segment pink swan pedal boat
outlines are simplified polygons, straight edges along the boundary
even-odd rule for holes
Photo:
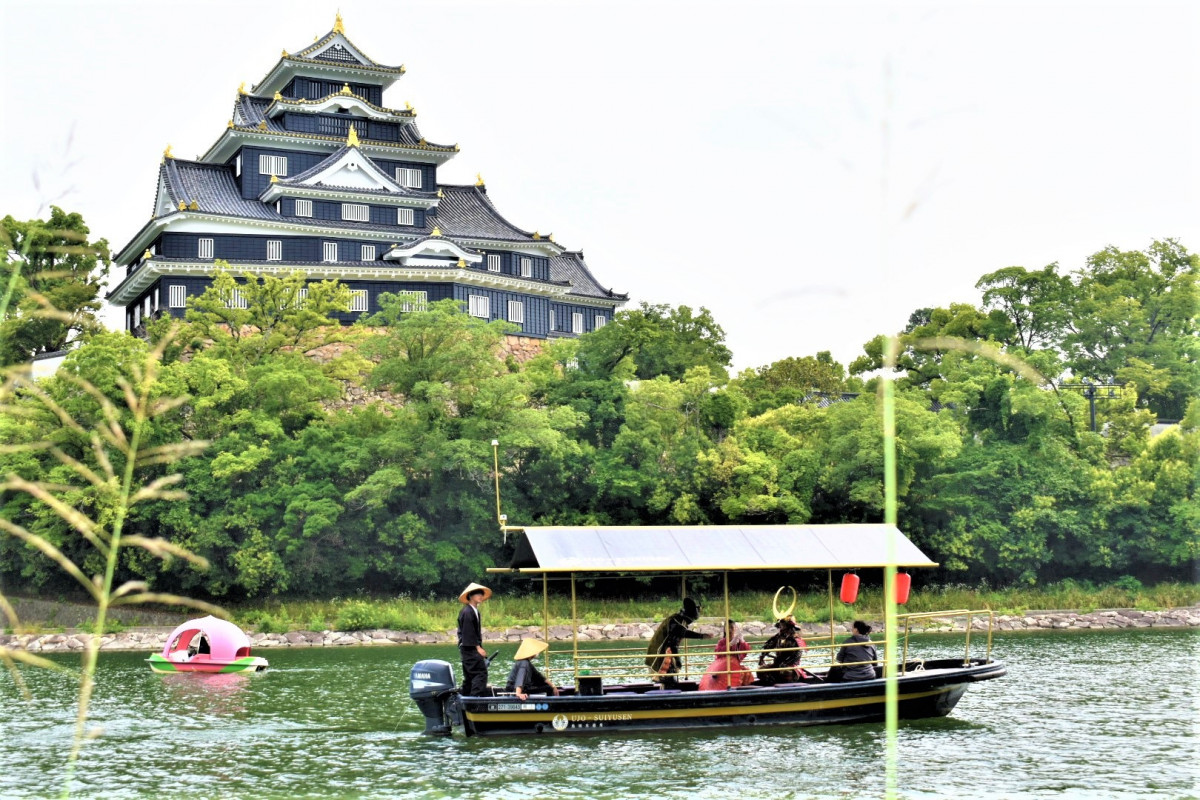
[[[168,637],[161,654],[152,654],[146,660],[155,673],[219,673],[254,672],[266,670],[269,664],[265,658],[251,655],[250,639],[235,624],[210,616],[191,620],[177,627]]]

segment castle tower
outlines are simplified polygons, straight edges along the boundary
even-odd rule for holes
[[[382,93],[405,73],[404,67],[378,64],[347,39],[339,14],[333,29],[306,48],[283,55],[255,87],[238,89],[231,116],[219,138],[199,160],[188,161],[164,152],[151,219],[114,258],[126,275],[107,297],[125,310],[126,329],[139,333],[148,317],[165,314],[182,318],[188,301],[210,286],[214,259],[228,260],[233,274],[289,274],[299,269],[312,281],[336,279],[352,290],[351,306],[338,316],[347,323],[377,311],[380,293],[412,292],[415,311],[424,302],[455,298],[470,314],[489,320],[504,319],[520,326],[519,335],[537,338],[578,335],[604,325],[628,296],[600,287],[579,252],[563,248],[550,236],[516,227],[497,211],[481,178],[471,185],[440,184],[437,170],[458,153],[458,146],[428,142],[417,127],[415,110],[385,108]]]

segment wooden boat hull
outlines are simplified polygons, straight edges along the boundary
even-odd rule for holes
[[[877,680],[846,683],[789,684],[772,687],[748,687],[714,692],[652,690],[629,692],[610,692],[597,696],[533,696],[522,702],[514,697],[458,697],[466,734],[482,736],[537,734],[566,735],[695,728],[777,725],[819,725],[883,721],[885,714],[885,680]],[[899,716],[902,720],[945,716],[950,713],[971,683],[1001,677],[1007,672],[1003,662],[974,659],[964,667],[961,658],[924,662],[923,669],[907,672],[898,680]]]

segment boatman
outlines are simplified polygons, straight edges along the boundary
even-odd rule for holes
[[[683,600],[682,610],[662,621],[651,638],[647,651],[646,663],[654,675],[659,678],[664,688],[674,688],[677,684],[676,675],[679,670],[679,660],[680,644],[682,639],[707,639],[712,637],[702,633],[690,630],[688,626],[699,618],[701,609],[692,598],[688,597]]]
[[[481,619],[479,609],[480,604],[492,596],[492,591],[487,587],[471,582],[459,596],[460,602],[464,604],[458,616],[457,638],[462,662],[463,674],[462,695],[467,696],[487,696],[487,675],[486,652],[483,646]]]
[[[522,641],[514,657],[514,664],[510,672],[505,689],[516,694],[521,701],[526,700],[529,694],[551,694],[558,697],[559,692],[532,663],[533,658],[548,649],[548,644],[540,640],[529,638]]]

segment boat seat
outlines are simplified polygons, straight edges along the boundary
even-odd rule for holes
[[[675,694],[682,693],[677,689],[654,689],[646,692],[643,694],[650,695]]]

